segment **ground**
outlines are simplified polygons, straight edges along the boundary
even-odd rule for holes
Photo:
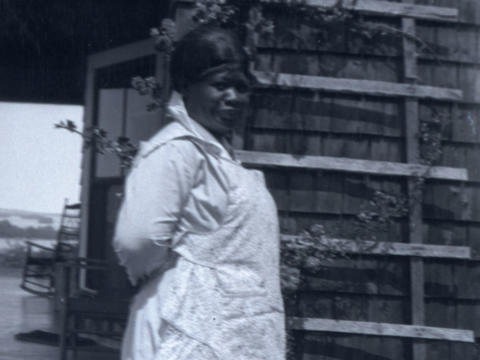
[[[0,269],[0,275],[2,287],[0,293],[0,319],[2,319],[2,326],[0,326],[0,359],[5,360],[47,360],[58,359],[59,355],[59,350],[57,346],[43,345],[19,341],[15,340],[14,335],[20,332],[26,332],[34,330],[56,331],[57,320],[54,314],[52,301],[46,298],[32,295],[26,292],[19,287],[21,276],[21,268],[2,266]],[[78,360],[112,360],[119,357],[103,353],[95,353],[88,351],[79,351]]]

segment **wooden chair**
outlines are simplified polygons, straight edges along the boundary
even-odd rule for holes
[[[80,212],[81,208],[80,204],[69,204],[66,200],[65,202],[61,217],[60,224],[55,245],[51,246],[41,245],[34,241],[27,242],[26,255],[23,270],[21,288],[34,294],[48,296],[53,295],[55,286],[55,267],[57,263],[76,256],[76,251],[79,239],[80,217]]]
[[[68,359],[69,351],[73,352],[75,359],[79,350],[110,353],[111,355],[118,356],[118,351],[128,315],[130,300],[133,295],[134,289],[129,284],[124,271],[119,265],[108,263],[104,261],[80,258],[58,264],[57,273],[57,286],[60,315],[60,326],[59,330],[60,338],[59,360],[64,360]],[[88,339],[95,340],[100,346],[87,347],[79,345],[81,339]],[[104,354],[102,358],[108,358],[108,354]]]

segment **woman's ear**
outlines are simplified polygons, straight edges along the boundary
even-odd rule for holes
[[[192,113],[192,103],[194,103],[194,97],[192,93],[192,87],[190,86],[186,86],[188,87],[183,88],[182,94],[181,92],[180,95],[183,101],[185,108],[189,114],[191,116],[192,116],[191,111]]]
[[[189,100],[190,99],[185,93],[183,94],[182,95],[182,99],[185,106],[188,107],[190,103]]]
[[[181,94],[180,94],[184,102],[184,103],[188,102],[191,97],[190,95],[191,93],[191,86],[186,86],[188,87],[183,87]]]
[[[195,102],[197,95],[195,92],[196,88],[196,84],[191,84],[184,87],[183,88],[181,94],[184,103],[187,107],[193,103],[191,102]]]

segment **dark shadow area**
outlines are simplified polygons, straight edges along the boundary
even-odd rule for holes
[[[400,115],[393,115],[386,113],[383,109],[378,111],[361,108],[361,99],[367,99],[372,102],[384,103],[385,99],[377,98],[373,96],[354,96],[342,94],[342,97],[334,97],[330,94],[325,96],[321,94],[319,99],[315,98],[313,91],[298,89],[293,92],[290,90],[279,90],[273,91],[268,88],[268,92],[261,90],[257,90],[256,94],[252,97],[252,107],[257,110],[264,109],[285,113],[284,116],[294,117],[311,116],[328,116],[334,119],[354,120],[368,124],[373,124],[392,129],[398,129],[402,132],[402,125],[400,121]],[[340,101],[345,100],[353,103],[358,102],[355,106],[342,105],[334,102],[337,98]],[[287,124],[294,129],[302,125],[302,121],[292,121]],[[290,101],[285,101],[287,97]]]
[[[332,358],[340,360],[349,360],[353,359],[358,360],[389,360],[391,357],[378,355],[357,348],[336,344],[332,342],[325,343],[320,345],[318,342],[312,341],[307,340],[304,345],[304,353],[318,356]]]
[[[2,50],[2,56],[0,60],[0,92],[2,101],[83,104],[83,99],[86,56],[93,53],[149,37],[149,29],[159,24],[161,18],[166,14],[168,1],[140,0],[135,2],[108,0],[99,2],[94,0],[72,1],[53,0],[45,2],[30,0],[23,1],[3,0],[0,3],[0,46]]]
[[[355,292],[372,293],[372,284],[375,284],[376,292],[379,292],[377,288],[383,288],[387,287],[395,289],[401,294],[405,294],[407,290],[405,281],[402,275],[388,269],[377,269],[344,268],[338,267],[332,268],[322,267],[318,270],[314,271],[308,269],[304,270],[304,274],[309,277],[305,285],[306,287],[311,286],[314,281],[328,281],[331,285],[322,284],[322,290],[326,291]]]

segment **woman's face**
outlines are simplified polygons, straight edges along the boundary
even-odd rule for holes
[[[224,71],[211,74],[204,79],[196,83],[189,85],[184,92],[184,99],[187,110],[191,117],[213,133],[222,135],[229,132],[240,125],[244,117],[249,98],[249,82],[245,75],[240,71]]]

